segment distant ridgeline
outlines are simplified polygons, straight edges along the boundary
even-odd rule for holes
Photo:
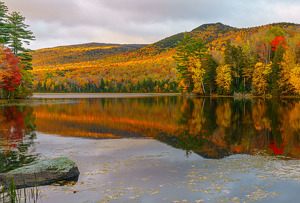
[[[279,23],[250,28],[235,28],[220,23],[203,25],[187,33],[179,33],[150,45],[128,45],[92,43],[88,44],[68,46],[37,50],[33,54],[33,63],[34,87],[36,92],[192,92],[203,95],[218,94],[231,95],[235,93],[250,93],[256,95],[298,95],[300,91],[300,25],[291,23]]]

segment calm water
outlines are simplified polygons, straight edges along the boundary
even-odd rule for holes
[[[297,202],[300,184],[300,101],[295,99],[277,100],[267,100],[257,99],[247,100],[198,98],[186,99],[178,96],[168,97],[126,98],[60,99],[37,99],[13,105],[1,104],[0,109],[0,169],[2,173],[27,164],[35,160],[50,157],[67,156],[76,162],[81,173],[78,182],[62,186],[56,185],[39,187],[40,195],[39,202],[236,202],[240,201],[287,202]]]

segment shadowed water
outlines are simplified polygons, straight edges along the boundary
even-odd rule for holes
[[[277,100],[254,99],[250,100],[236,100],[232,98],[198,98],[188,99],[178,96],[168,96],[164,97],[69,99],[42,99],[11,105],[3,104],[0,108],[1,173],[45,157],[67,156],[77,163],[81,174],[77,183],[63,186],[54,185],[41,187],[40,201],[45,202],[173,202],[211,202],[260,201],[269,202],[296,201],[300,178],[300,101],[295,99]]]

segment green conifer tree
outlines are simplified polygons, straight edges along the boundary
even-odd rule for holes
[[[34,40],[35,38],[33,35],[32,31],[28,30],[29,25],[25,24],[25,17],[24,17],[18,12],[11,12],[7,18],[7,23],[10,27],[10,31],[9,46],[14,54],[20,59],[25,66],[24,70],[32,70],[32,63],[31,65],[32,59],[32,55],[29,53],[33,50],[28,49],[23,46],[23,42],[27,45],[31,44],[30,43],[30,40]]]
[[[6,44],[7,43],[9,39],[9,35],[10,31],[9,27],[6,22],[7,20],[7,15],[8,9],[6,5],[5,6],[4,2],[0,1],[0,43]]]
[[[191,93],[194,89],[194,83],[193,76],[194,72],[193,69],[195,65],[195,61],[200,61],[204,56],[205,51],[206,53],[206,48],[204,43],[202,39],[196,39],[192,37],[185,33],[184,36],[183,40],[178,42],[178,46],[176,48],[176,56],[174,56],[174,60],[175,60],[177,66],[177,70],[179,74],[178,78],[180,83],[180,85],[182,88],[182,92],[186,92]]]

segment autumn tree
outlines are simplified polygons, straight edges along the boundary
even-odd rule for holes
[[[187,34],[185,34],[183,40],[178,43],[176,50],[176,56],[174,56],[176,63],[177,70],[179,74],[178,76],[180,84],[182,87],[182,92],[187,92],[189,93],[194,91],[195,93],[200,94],[205,93],[205,91],[203,83],[205,72],[201,67],[201,60],[204,56],[206,49],[205,45],[202,39],[197,39],[193,38]],[[195,81],[197,83],[195,91],[194,89]]]
[[[290,83],[294,88],[296,93],[300,94],[300,66],[298,63],[293,69],[292,67],[291,74]]]
[[[292,76],[292,71],[296,66],[296,56],[292,49],[288,48],[284,54],[282,60],[280,64],[279,83],[279,87],[283,95],[284,94],[293,94],[294,92],[294,88],[291,82],[291,78],[296,76]]]
[[[276,52],[279,47],[280,49],[280,46],[284,48],[287,48],[287,44],[286,39],[284,36],[278,36],[270,43],[272,47],[272,50]]]
[[[191,58],[193,59],[190,59],[191,70],[193,83],[194,83],[193,93],[202,95],[205,94],[204,79],[206,71],[202,68],[201,62],[200,60],[196,58]]]
[[[1,91],[1,97],[7,98],[11,98],[11,95],[15,90],[21,83],[21,71],[19,67],[19,60],[11,53],[10,49],[6,48],[7,49],[1,48],[1,59],[0,63],[1,73],[0,85]]]
[[[3,84],[3,77],[7,75],[7,68],[8,70],[6,63],[6,52],[4,48],[2,46],[0,49],[0,61],[2,64],[0,67],[0,86],[4,85]]]
[[[31,50],[24,47],[23,44],[30,45],[30,41],[35,39],[32,32],[28,29],[29,25],[25,24],[25,18],[19,12],[13,12],[8,15],[7,20],[7,24],[10,30],[9,35],[8,45],[11,49],[13,54],[19,58],[21,62],[20,66],[22,66],[21,71],[22,83],[18,89],[17,97],[21,97],[22,98],[30,96],[32,93],[32,85],[33,75],[27,70],[32,70],[32,56],[30,52]]]
[[[280,89],[280,83],[279,85],[280,78],[279,74],[281,71],[280,62],[281,64],[282,59],[286,49],[287,49],[286,38],[281,36],[278,36],[270,43],[272,47],[273,62],[271,67],[272,69],[271,73],[268,78],[269,88],[269,92],[273,95],[279,95],[281,90]]]
[[[258,60],[263,63],[268,64],[270,60],[270,50],[272,50],[268,47],[271,46],[267,44],[262,41],[258,41],[260,42],[257,42],[256,46],[257,60]]]
[[[299,64],[300,62],[300,40],[295,47],[296,60]]]
[[[219,92],[223,94],[230,94],[231,89],[232,81],[231,67],[230,66],[226,64],[227,65],[222,65],[217,67],[216,72],[217,73],[216,78],[216,82],[218,86]]]
[[[259,62],[258,62],[255,67],[255,68],[253,72],[252,84],[254,88],[254,92],[259,95],[265,95],[267,91],[268,82],[267,79],[270,74],[272,71],[271,66],[272,64],[267,65],[263,63]]]

